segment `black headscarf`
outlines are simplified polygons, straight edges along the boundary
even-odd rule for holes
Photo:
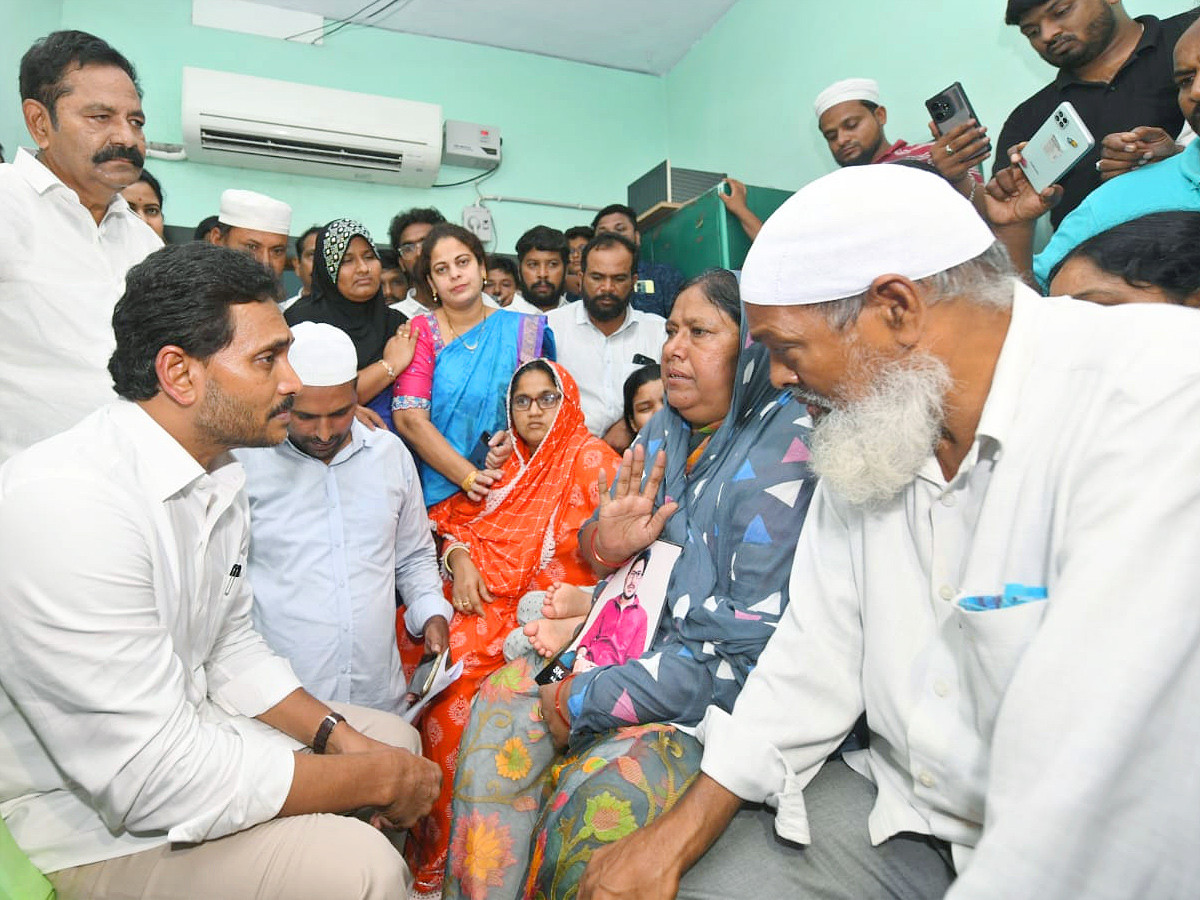
[[[384,346],[406,320],[405,316],[387,305],[381,289],[367,302],[355,302],[344,297],[337,289],[337,278],[343,257],[353,237],[362,237],[374,247],[371,235],[364,225],[354,220],[342,218],[332,221],[318,231],[316,238],[311,296],[296,303],[287,312],[285,317],[289,325],[310,321],[333,325],[347,333],[354,343],[360,370],[382,358]]]

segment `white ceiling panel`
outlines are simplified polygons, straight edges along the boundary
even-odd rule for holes
[[[327,35],[342,21],[400,32],[485,45],[659,76],[667,73],[738,0],[494,0],[269,0],[275,6],[324,15]]]

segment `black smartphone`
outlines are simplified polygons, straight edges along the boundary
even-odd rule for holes
[[[449,652],[448,648],[436,654],[430,653],[423,656],[409,681],[407,693],[414,697],[414,702],[427,694],[431,688],[436,675],[442,664],[442,660]]]
[[[489,442],[492,435],[490,432],[483,431],[480,436],[475,447],[466,459],[477,469],[484,469],[487,455],[490,450]]]
[[[638,366],[655,365],[659,364],[658,360],[655,360],[644,354],[640,353],[635,353],[632,359],[633,363]]]
[[[957,81],[927,100],[925,104],[939,135],[943,135],[971,119],[979,120],[961,84]]]

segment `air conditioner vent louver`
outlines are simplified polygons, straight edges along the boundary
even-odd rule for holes
[[[433,185],[440,165],[443,140],[441,107],[436,104],[187,67],[183,68],[182,119],[184,144],[190,161],[295,174],[422,188]]]
[[[240,153],[354,168],[365,168],[379,171],[400,172],[403,162],[403,154],[349,149],[343,146],[257,136],[201,128],[200,137],[201,147],[214,151]]]

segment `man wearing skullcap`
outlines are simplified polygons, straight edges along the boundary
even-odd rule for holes
[[[332,325],[304,321],[294,326],[289,359],[303,386],[296,395],[285,441],[272,447],[240,450],[235,454],[245,468],[251,518],[249,575],[254,594],[253,621],[272,649],[289,660],[305,688],[317,698],[401,712],[406,687],[395,634],[397,592],[406,600],[406,625],[412,634],[425,634],[431,652],[445,648],[452,609],[444,597],[415,463],[400,439],[384,429],[370,430],[355,419],[357,355],[349,335]]]
[[[222,192],[217,225],[208,234],[209,242],[246,253],[274,272],[277,279],[281,279],[287,260],[288,235],[291,223],[292,209],[288,204],[260,193],[246,190],[230,189]]]
[[[59,900],[337,898],[401,900],[407,893],[408,871],[392,843],[367,823],[341,813],[367,809],[377,827],[406,828],[428,812],[441,783],[438,767],[420,757],[412,728],[386,712],[318,700],[303,689],[287,660],[273,653],[253,627],[246,565],[250,526],[242,468],[228,451],[283,441],[299,383],[287,357],[291,334],[277,306],[274,275],[243,255],[199,241],[162,248],[131,269],[112,317],[116,346],[108,365],[119,399],[0,465],[0,771],[0,813],[17,844],[53,884]]]
[[[112,350],[111,316],[128,268],[162,245],[161,239],[132,212],[119,191],[138,180],[145,154],[144,115],[135,70],[127,59],[102,39],[80,31],[57,31],[37,41],[21,59],[19,84],[25,124],[38,150],[17,149],[12,163],[0,164],[0,461],[74,423],[114,398],[105,365]],[[98,107],[110,112],[102,121],[90,112]]]
[[[1108,309],[1066,298],[1041,298],[1020,283],[984,222],[942,179],[904,166],[842,169],[803,188],[768,220],[746,259],[741,288],[751,335],[770,349],[772,380],[805,402],[813,419],[811,465],[820,478],[792,569],[792,602],[730,714],[711,709],[702,725],[703,773],[674,807],[651,826],[591,857],[579,900],[625,896],[673,897],[683,871],[682,897],[1130,898],[1195,896],[1200,889],[1200,780],[1193,776],[1200,733],[1200,553],[1200,430],[1200,321],[1186,308],[1142,304]],[[869,746],[828,759],[864,714]]]
[[[984,201],[980,189],[984,179],[976,167],[990,155],[991,147],[985,129],[977,123],[961,125],[930,142],[910,144],[903,140],[889,141],[884,132],[888,110],[881,104],[879,86],[874,79],[854,77],[837,81],[820,92],[814,100],[814,110],[820,130],[836,163],[841,167],[902,162],[912,162],[932,166],[958,190],[981,209]],[[754,240],[763,224],[746,206],[746,186],[736,179],[728,179],[729,191],[718,195],[749,237]]]

